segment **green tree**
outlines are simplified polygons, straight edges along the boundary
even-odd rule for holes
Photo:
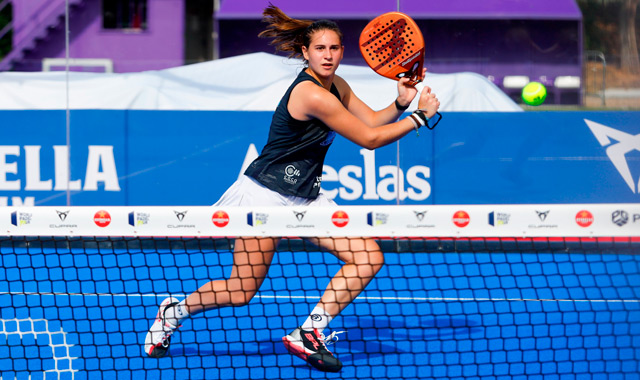
[[[0,59],[10,52],[12,48],[12,32],[10,31],[0,39]],[[11,3],[7,3],[9,4],[0,10],[0,31],[4,29],[5,26],[11,23],[12,17],[12,10]]]
[[[619,16],[620,34],[621,64],[621,69],[630,73],[636,74],[640,74],[640,61],[637,44],[635,23],[638,4],[640,0],[622,0]]]
[[[640,22],[637,11],[639,0],[577,0],[583,15],[585,49],[602,51],[606,56],[619,63],[621,68],[625,71],[632,73],[640,74],[640,58],[638,48],[638,26]]]

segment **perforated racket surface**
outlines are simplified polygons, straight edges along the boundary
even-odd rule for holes
[[[381,15],[372,20],[361,33],[359,42],[360,50],[367,64],[377,73],[391,79],[398,80],[404,77],[409,77],[413,85],[423,80],[422,69],[424,65],[424,58],[425,46],[422,34],[414,20],[404,13],[398,12],[390,12]]]

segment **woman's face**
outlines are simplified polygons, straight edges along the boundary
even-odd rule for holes
[[[319,77],[328,77],[333,75],[337,69],[343,57],[343,47],[340,38],[336,32],[332,30],[325,29],[314,32],[311,36],[309,47],[303,46],[302,49],[304,58],[309,62],[309,68],[315,72]]]

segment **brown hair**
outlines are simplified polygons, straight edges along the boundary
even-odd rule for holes
[[[265,30],[258,34],[259,37],[268,38],[273,38],[269,45],[274,45],[277,51],[289,53],[288,58],[302,57],[302,46],[309,47],[311,37],[316,31],[323,30],[331,30],[337,33],[342,44],[343,35],[338,26],[335,22],[327,20],[318,20],[318,21],[294,19],[288,16],[277,7],[271,4],[263,11],[263,17],[262,21],[268,24]]]

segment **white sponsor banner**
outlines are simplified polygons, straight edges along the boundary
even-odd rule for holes
[[[229,207],[225,208],[205,207],[132,207],[128,206],[64,207],[0,207],[0,229],[9,236],[240,236],[274,236],[297,237],[332,236],[417,237],[593,237],[640,236],[640,204],[559,204],[537,205],[459,205],[311,207]]]

